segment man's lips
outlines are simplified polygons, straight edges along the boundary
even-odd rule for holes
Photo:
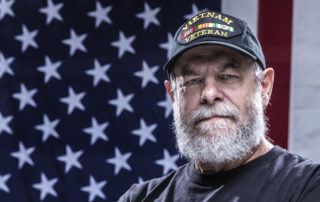
[[[233,119],[233,117],[229,116],[217,115],[212,116],[203,118],[200,119],[195,122],[196,125],[202,122],[210,121],[212,120],[227,119]]]

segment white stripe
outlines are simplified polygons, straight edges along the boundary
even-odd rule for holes
[[[239,18],[247,22],[254,32],[257,33],[258,15],[258,0],[222,0],[221,3],[221,7],[222,13],[228,14]]]
[[[302,0],[294,0],[293,25],[293,33],[291,77],[291,93],[289,134],[289,150],[297,153],[302,156],[316,161],[320,161],[320,78],[320,26],[319,28],[320,14],[319,9],[320,5],[320,1],[316,0],[300,1]]]

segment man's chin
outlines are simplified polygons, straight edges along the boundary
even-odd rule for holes
[[[222,136],[226,137],[230,135],[230,134],[229,130],[225,129],[212,129],[214,130],[206,131],[200,131],[196,134],[199,135],[201,137],[208,139],[213,139],[211,138]]]
[[[229,126],[215,125],[211,125],[200,124],[202,125],[198,125],[197,130],[197,134],[200,134],[200,136],[209,136],[207,137],[215,136],[219,136],[221,135],[226,136],[230,136],[228,135],[234,133],[235,130],[234,127]]]

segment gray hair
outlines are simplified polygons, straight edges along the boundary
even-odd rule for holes
[[[257,82],[261,83],[262,76],[261,72],[262,74],[263,70],[261,66],[255,61],[254,65],[254,69],[256,80]]]

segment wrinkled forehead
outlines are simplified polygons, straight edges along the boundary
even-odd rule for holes
[[[254,62],[254,60],[248,56],[240,52],[230,48],[216,45],[201,45],[203,46],[198,46],[190,49],[184,52],[176,61],[173,67],[173,73],[178,76],[184,68],[188,68],[191,64],[196,65],[202,62],[212,61],[224,63],[228,64],[232,64],[236,67],[241,68],[239,67],[244,67],[251,66]]]

